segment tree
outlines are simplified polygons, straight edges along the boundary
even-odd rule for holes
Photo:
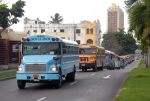
[[[0,26],[1,28],[0,33],[0,37],[1,39],[1,35],[4,30],[6,30],[6,28],[7,28],[13,25],[13,24],[17,24],[19,21],[19,17],[20,19],[23,15],[24,17],[24,12],[23,7],[25,6],[25,2],[21,0],[18,0],[14,5],[13,3],[11,8],[8,8],[7,4],[1,3],[0,4]]]
[[[129,22],[130,30],[128,31],[133,32],[134,32],[137,38],[141,43],[141,49],[143,50],[144,54],[145,62],[146,66],[150,66],[150,61],[147,61],[150,59],[149,54],[150,56],[150,18],[149,20],[150,16],[150,0],[137,0],[134,2],[134,6],[133,3],[129,3],[133,1],[131,0],[127,0],[130,2],[126,3],[127,7],[130,7],[128,11],[129,15]]]
[[[136,42],[132,35],[128,34],[125,33],[124,30],[120,30],[120,32],[116,32],[105,34],[103,37],[104,41],[103,39],[102,46],[104,47],[108,50],[110,50],[114,52],[119,55],[133,54],[134,52],[137,48]]]
[[[146,52],[145,50],[147,46],[147,50],[149,45],[150,45],[150,18],[149,20],[150,16],[150,0],[126,0],[129,2],[126,2],[127,7],[129,8],[128,13],[129,11],[129,26],[130,26],[129,30],[130,32],[134,32],[137,38],[137,39],[141,41],[141,45],[144,47],[144,51]]]
[[[104,34],[103,38],[102,45],[105,49],[115,52],[116,54],[120,54],[121,50],[122,50],[122,46],[119,45],[121,44],[119,44],[117,39],[116,38],[115,34],[111,33],[107,33],[109,34]]]
[[[51,21],[48,23],[56,24],[58,24],[62,23],[63,19],[62,15],[61,17],[59,13],[55,13],[54,18],[53,16],[49,17],[51,18]]]

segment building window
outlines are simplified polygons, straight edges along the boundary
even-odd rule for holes
[[[55,29],[54,32],[57,32]]]
[[[45,31],[45,29],[41,29],[41,33],[44,33]]]
[[[91,28],[90,31],[91,34],[93,34],[93,28]]]
[[[32,31],[35,33],[37,33],[37,30]]]
[[[35,21],[35,24],[37,24],[37,21]]]
[[[65,37],[60,37],[63,39],[65,39]]]
[[[60,29],[60,32],[64,32],[64,29]]]
[[[77,33],[78,36],[80,36],[80,33]]]
[[[93,44],[93,40],[92,39],[88,39],[87,42],[87,44]]]
[[[80,29],[76,29],[76,33],[81,33],[81,30]]]
[[[88,35],[89,33],[89,27],[86,32],[87,32]]]

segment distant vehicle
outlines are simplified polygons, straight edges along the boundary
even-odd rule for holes
[[[79,46],[80,50],[80,64],[79,69],[81,69],[83,71],[87,71],[87,69],[91,69],[95,72],[97,70],[103,70],[103,60],[105,52],[105,49],[103,47],[99,47],[92,45],[81,45]]]
[[[109,69],[111,70],[115,68],[115,61],[114,61],[116,58],[116,54],[114,52],[107,50],[105,50],[105,57],[103,61],[104,67],[104,68]]]
[[[118,55],[111,51],[107,50],[105,50],[105,57],[103,61],[104,67],[104,68],[112,70],[113,69],[117,69],[124,68],[126,65],[125,59],[122,57]]]
[[[119,56],[121,61],[121,68],[123,68],[127,66],[128,62],[126,59],[126,56]]]
[[[22,39],[22,58],[20,66],[19,65],[18,70],[16,76],[18,87],[20,89],[24,89],[26,84],[26,83],[35,82],[35,83],[42,82],[52,82],[52,83],[56,88],[60,88],[61,86],[62,78],[66,78],[67,81],[74,81],[75,79],[76,68],[79,68],[79,50],[78,45],[76,42],[68,40],[66,40],[56,37],[48,35],[30,35],[32,36],[28,36]]]
[[[132,63],[135,59],[135,58],[134,54],[130,54],[128,55],[124,55],[125,59],[128,63],[128,64]]]

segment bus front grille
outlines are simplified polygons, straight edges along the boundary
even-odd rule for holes
[[[88,57],[81,57],[80,60],[82,62],[88,62]]]
[[[26,64],[26,69],[25,67],[26,72],[46,72],[46,64]]]

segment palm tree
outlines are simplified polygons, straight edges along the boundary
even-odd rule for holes
[[[141,45],[143,50],[144,51],[149,54],[150,54],[150,51],[148,51],[150,48],[150,18],[149,20],[150,16],[150,0],[127,0],[129,1],[127,6],[128,7],[130,7],[128,11],[129,11],[129,27],[130,25],[129,31],[132,31],[130,32],[134,31],[136,36],[138,39],[139,40],[141,41]],[[132,2],[131,5],[129,2]],[[131,1],[136,1],[134,2]],[[150,63],[145,63],[148,64]]]
[[[48,23],[56,24],[58,24],[62,23],[63,19],[62,15],[61,17],[59,13],[55,13],[54,18],[53,16],[49,17],[51,18],[51,21]]]

